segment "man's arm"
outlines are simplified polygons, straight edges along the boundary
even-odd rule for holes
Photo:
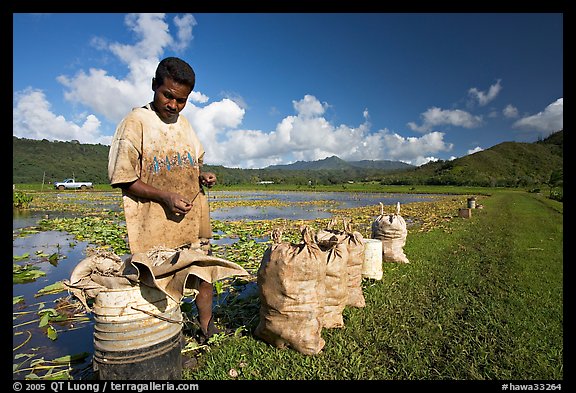
[[[139,179],[135,181],[130,183],[124,183],[116,185],[128,193],[139,198],[151,200],[159,203],[165,206],[171,212],[175,214],[187,214],[190,210],[193,202],[179,194],[158,189],[145,183]]]

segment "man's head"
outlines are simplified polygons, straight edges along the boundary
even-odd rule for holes
[[[167,123],[172,123],[176,121],[180,112],[185,106],[189,95],[193,90],[195,83],[195,74],[191,66],[181,59],[174,57],[169,57],[162,60],[159,64],[156,71],[155,76],[152,80],[152,89],[154,92],[154,98],[153,105],[160,118]]]

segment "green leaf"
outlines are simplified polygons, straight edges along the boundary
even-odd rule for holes
[[[22,266],[13,263],[13,283],[16,284],[31,282],[37,279],[39,277],[47,275],[45,272],[41,271],[39,267],[30,265]]]
[[[50,317],[50,313],[46,313],[42,314],[42,315],[40,319],[39,326],[39,327],[43,327],[47,325],[48,325]]]
[[[13,259],[16,260],[22,260],[28,258],[30,254],[29,253],[25,253],[20,256],[13,256]]]
[[[66,290],[66,288],[61,281],[58,281],[45,287],[39,290],[35,296],[39,296],[58,293]]]
[[[24,296],[22,295],[18,295],[20,296],[13,296],[13,305],[24,301]]]
[[[57,363],[67,364],[69,363],[76,362],[84,360],[88,355],[89,357],[89,353],[85,352],[80,353],[71,355],[67,355],[57,358],[53,359],[52,362]]]
[[[52,340],[56,340],[58,335],[56,330],[50,325],[47,330],[47,336]]]
[[[50,255],[48,259],[50,263],[54,263],[58,261],[58,253],[54,253]]]

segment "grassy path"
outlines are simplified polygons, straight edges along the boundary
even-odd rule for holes
[[[185,378],[207,380],[235,379],[293,379],[474,380],[518,379],[523,380],[563,380],[563,217],[562,204],[519,191],[501,191],[483,200],[484,209],[475,209],[471,219],[454,219],[448,227],[424,233],[409,233],[405,251],[411,263],[405,265],[385,264],[382,281],[363,280],[366,308],[345,308],[344,313],[345,325],[344,329],[324,329],[322,335],[326,341],[325,349],[317,356],[304,356],[291,349],[279,350],[253,338],[251,334],[225,340],[202,355],[197,369],[185,372]]]

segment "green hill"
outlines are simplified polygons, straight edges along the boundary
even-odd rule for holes
[[[366,161],[347,162],[335,156],[312,162],[299,162],[288,165],[273,166],[262,169],[245,169],[206,165],[204,169],[215,172],[221,185],[243,184],[254,184],[260,181],[270,181],[287,184],[306,185],[310,182],[317,184],[341,184],[350,181],[375,181],[385,184],[409,184],[526,187],[547,183],[552,175],[562,178],[563,168],[563,129],[544,139],[533,143],[505,142],[473,154],[449,161],[436,161],[417,167],[393,161]],[[73,176],[80,181],[90,181],[96,184],[107,184],[107,165],[109,146],[98,144],[81,144],[76,141],[66,142],[51,142],[47,140],[32,140],[13,137],[13,183],[49,183]]]
[[[41,183],[44,179],[44,183],[50,183],[72,177],[79,181],[88,181],[97,184],[108,184],[107,171],[107,166],[109,146],[98,144],[81,144],[76,141],[61,142],[57,141],[51,142],[47,140],[35,140],[13,137],[13,183]]]
[[[382,181],[404,184],[466,185],[520,187],[546,183],[554,172],[563,171],[563,129],[551,135],[547,138],[534,143],[504,142],[482,151],[449,161],[441,161],[431,162],[414,169],[395,175],[385,177]]]

